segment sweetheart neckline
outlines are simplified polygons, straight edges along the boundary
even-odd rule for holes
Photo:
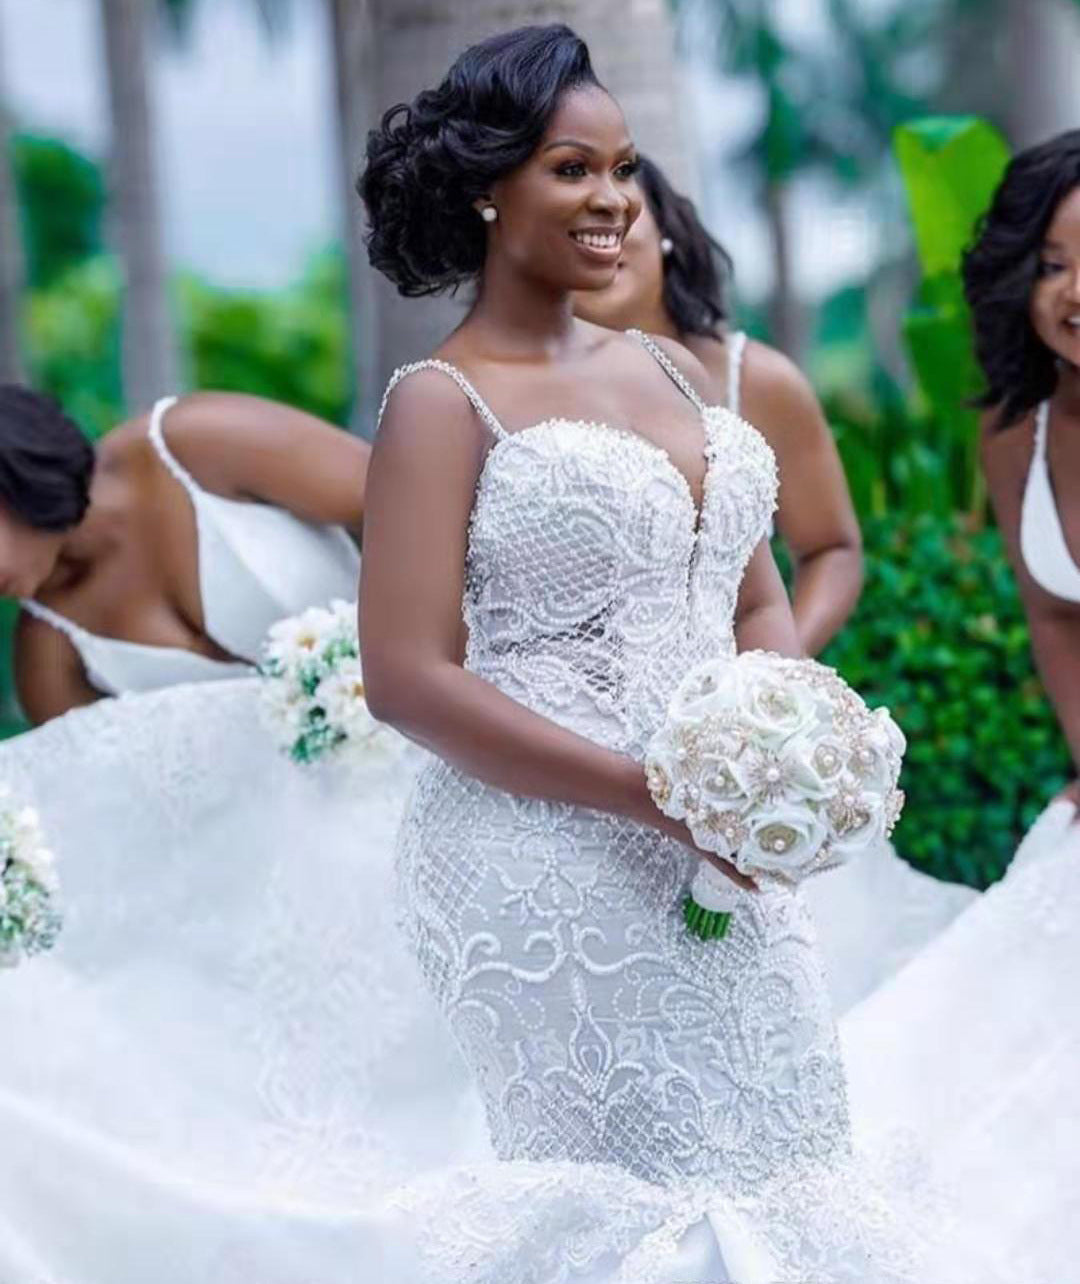
[[[550,416],[513,431],[503,430],[494,440],[484,459],[478,478],[478,485],[487,473],[489,463],[501,446],[539,430],[560,425],[610,433],[618,437],[631,440],[658,457],[676,479],[693,515],[693,531],[695,546],[702,531],[708,504],[713,465],[717,452],[712,435],[712,426],[708,421],[709,413],[719,411],[740,423],[746,423],[724,407],[705,406],[701,414],[704,437],[701,449],[705,464],[702,480],[702,491],[700,505],[696,499],[690,482],[666,448],[642,433],[602,421],[576,419],[566,416]],[[752,425],[745,425],[755,432]]]

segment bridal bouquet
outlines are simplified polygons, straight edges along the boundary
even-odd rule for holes
[[[53,854],[45,845],[37,812],[31,807],[17,805],[8,789],[0,785],[0,966],[13,967],[25,957],[52,948],[61,926],[61,916],[56,906],[59,884],[55,871]]]
[[[796,883],[814,873],[841,864],[888,836],[899,818],[904,798],[897,786],[906,741],[886,708],[872,710],[833,670],[817,662],[753,651],[697,665],[682,681],[669,706],[667,720],[650,741],[644,765],[653,800],[664,814],[686,822],[698,847],[728,859],[746,876]],[[683,908],[687,927],[704,940],[724,936],[738,897],[736,885],[703,859]]]
[[[260,701],[263,720],[284,752],[299,763],[311,763],[328,755],[366,764],[389,759],[399,751],[403,738],[371,715],[365,697],[356,620],[356,604],[337,599],[328,608],[316,607],[280,621],[270,628],[259,669],[263,682]]]

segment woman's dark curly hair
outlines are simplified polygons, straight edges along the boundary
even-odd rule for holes
[[[29,526],[42,531],[65,531],[80,523],[89,504],[89,489],[95,461],[94,451],[84,435],[53,398],[15,384],[0,384],[0,504]]]
[[[1029,313],[1032,291],[1038,279],[1041,249],[1049,226],[1063,199],[1080,186],[1080,130],[1072,130],[1016,155],[1010,163],[987,212],[978,224],[975,241],[963,257],[964,292],[973,313],[976,355],[988,386],[975,403],[985,408],[999,407],[996,428],[1007,428],[1052,394],[1057,382],[1056,357],[1035,332]]]
[[[655,162],[640,156],[639,181],[661,235],[672,241],[672,249],[663,259],[663,301],[665,309],[683,333],[713,336],[729,316],[726,293],[734,270],[730,256],[703,226],[692,201],[675,190]]]
[[[368,249],[371,264],[389,278],[404,296],[425,296],[451,290],[478,275],[483,266],[486,247],[485,225],[472,205],[496,181],[532,156],[563,93],[580,86],[599,86],[584,42],[564,24],[526,27],[493,37],[463,51],[437,89],[422,91],[411,104],[398,104],[384,115],[380,127],[368,133],[366,166],[356,184],[369,218]]]

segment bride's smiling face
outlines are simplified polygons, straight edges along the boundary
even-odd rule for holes
[[[574,298],[575,314],[607,328],[625,329],[642,324],[644,319],[651,319],[663,310],[664,271],[660,228],[646,202],[640,214],[625,238],[622,253],[616,267],[616,276],[608,287],[595,291],[583,292]]]
[[[1030,308],[1031,321],[1037,335],[1050,350],[1075,367],[1080,368],[1080,187],[1076,187],[1057,207],[1041,247],[1038,279],[1032,292]]]
[[[636,152],[618,104],[602,89],[589,85],[564,94],[534,152],[525,163],[493,184],[490,196],[499,216],[490,226],[486,273],[501,259],[515,270],[556,290],[594,290],[612,284],[627,233],[641,210],[642,197],[636,179]]]

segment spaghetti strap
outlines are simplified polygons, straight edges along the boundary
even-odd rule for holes
[[[420,370],[429,368],[442,372],[453,380],[468,399],[480,418],[498,439],[509,436],[487,404],[469,381],[458,368],[447,362],[438,359],[430,358],[405,365],[396,369],[388,383],[382,399],[377,418],[376,425],[381,421],[391,392],[402,379]]]
[[[191,475],[175,458],[166,444],[163,433],[163,422],[165,413],[179,400],[176,396],[167,396],[158,400],[152,408],[148,436],[163,464],[176,480],[180,482],[189,493],[193,495],[199,492],[200,488]]]
[[[707,407],[697,392],[659,345],[649,336],[637,329],[629,329],[626,333],[638,339],[656,360],[668,376],[703,415]]]
[[[728,348],[728,373],[727,408],[737,415],[741,415],[741,373],[748,337],[745,331],[740,330],[729,335],[727,340]]]
[[[66,636],[76,647],[85,634],[85,630],[54,610],[32,599],[20,599],[20,606],[30,615],[48,624]]]
[[[1047,449],[1047,439],[1050,403],[1046,400],[1039,404],[1036,412],[1035,425],[1035,457],[1045,461]]]

